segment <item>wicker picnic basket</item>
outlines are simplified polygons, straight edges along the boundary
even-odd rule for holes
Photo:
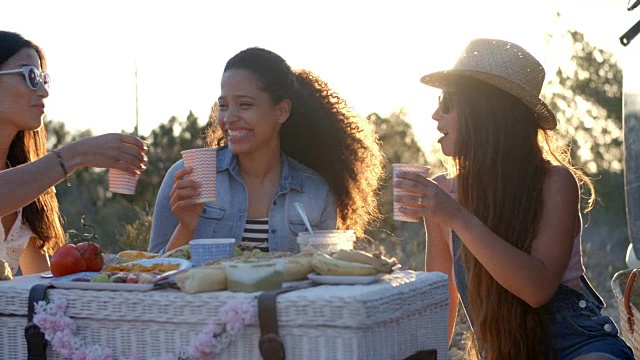
[[[397,271],[376,282],[366,285],[322,285],[282,294],[277,299],[279,333],[285,344],[286,359],[343,360],[394,360],[404,359],[420,350],[437,350],[438,359],[446,359],[448,346],[447,323],[447,312],[449,301],[448,281],[445,274],[436,272]],[[111,348],[116,355],[124,358],[136,353],[148,359],[158,359],[187,347],[192,339],[211,321],[218,323],[222,322],[220,309],[230,301],[248,302],[252,307],[257,305],[257,293],[238,293],[226,291],[187,294],[176,289],[163,289],[146,292],[67,289],[51,288],[47,293],[50,300],[66,299],[68,306],[66,314],[76,322],[78,335],[92,344],[98,344]],[[24,330],[27,323],[28,295],[34,283],[43,281],[37,274],[0,282],[0,360],[23,360],[28,358]],[[257,323],[244,327],[237,337],[216,359],[262,359],[259,351],[260,331]],[[57,360],[63,358],[48,347],[48,359]]]
[[[633,350],[635,354],[640,354],[640,312],[634,303],[630,301],[632,297],[640,298],[640,288],[636,287],[634,291],[634,284],[636,279],[640,273],[640,269],[628,269],[616,273],[612,279],[611,284],[613,292],[617,301],[620,315],[620,319],[619,323],[621,331],[621,335]]]

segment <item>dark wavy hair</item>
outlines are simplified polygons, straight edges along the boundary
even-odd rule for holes
[[[522,102],[512,95],[478,80],[462,77],[453,84],[455,105],[457,109],[459,134],[453,156],[457,178],[458,201],[496,234],[515,247],[527,253],[531,252],[532,243],[537,235],[543,213],[543,189],[549,165],[555,164],[567,167],[573,174],[582,188],[586,186],[591,190],[589,209],[595,197],[592,183],[583,173],[571,165],[568,149],[557,141],[554,132],[541,129],[533,112]],[[470,338],[471,349],[468,354],[470,358],[486,353],[490,359],[541,359],[550,357],[548,339],[540,309],[534,308],[502,287],[463,245],[462,257],[467,274],[469,293],[479,295],[469,297],[471,311],[473,315],[475,338]]]
[[[31,203],[24,207],[21,221],[26,222],[37,238],[36,245],[41,251],[51,254],[65,242],[65,237],[57,199],[55,195],[55,190],[52,186]],[[47,155],[47,137],[45,127],[41,126],[38,130],[19,131],[10,144],[7,160],[11,166],[15,167],[35,160]],[[13,32],[0,31],[0,64],[4,64],[7,60],[15,55],[22,49],[31,48],[37,53],[41,63],[42,70],[46,71],[46,58],[41,48],[21,35]]]
[[[273,105],[285,99],[291,100],[291,114],[280,130],[281,149],[289,156],[319,173],[326,181],[337,200],[338,229],[353,229],[358,236],[362,236],[369,223],[380,216],[377,204],[377,192],[383,174],[384,156],[374,125],[364,118],[355,114],[344,99],[328,86],[326,82],[312,72],[304,70],[293,70],[281,56],[264,48],[252,47],[240,52],[227,61],[224,72],[233,69],[244,69],[258,77],[262,90],[270,95]],[[226,141],[217,123],[217,105],[213,106],[211,114],[211,124],[206,135],[210,146],[223,145]]]

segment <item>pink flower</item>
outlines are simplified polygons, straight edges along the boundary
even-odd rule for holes
[[[35,304],[34,324],[40,327],[46,338],[61,357],[73,360],[115,360],[114,355],[111,349],[94,344],[88,344],[81,338],[75,336],[76,326],[75,322],[65,315],[67,303],[63,298],[57,298],[49,304],[42,301]],[[254,318],[253,307],[247,303],[236,302],[228,302],[221,310],[221,317],[224,323],[223,325],[212,323],[207,324],[198,335],[191,340],[187,350],[188,358],[183,352],[178,355],[169,354],[163,356],[161,360],[190,360],[194,358],[205,360],[213,359],[214,354],[227,347],[234,338],[235,334],[245,325],[250,324]],[[144,360],[141,356],[133,353],[128,360]]]
[[[232,334],[237,333],[243,326],[248,324],[252,322],[253,316],[253,308],[250,304],[233,301],[223,306],[221,310],[221,315],[222,319],[226,324],[226,329]]]
[[[199,359],[212,359],[212,353],[216,340],[215,335],[220,331],[220,327],[215,324],[209,324],[193,339],[191,341],[188,348],[188,354]]]
[[[51,342],[54,348],[64,357],[72,357],[74,353],[74,349],[73,344],[74,337],[70,330],[61,331],[55,332],[52,338]]]
[[[67,304],[66,300],[63,298],[58,299],[52,303],[55,311],[55,314],[64,314],[66,310]]]

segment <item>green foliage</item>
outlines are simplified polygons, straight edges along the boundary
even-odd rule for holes
[[[569,45],[573,50],[569,62],[560,65],[556,72],[556,77],[549,83],[544,98],[557,115],[559,122],[558,131],[571,148],[571,156],[575,164],[584,169],[593,180],[598,200],[594,209],[584,221],[591,226],[626,226],[623,172],[623,164],[622,95],[623,73],[614,54],[598,48],[585,39],[582,33],[575,31],[569,31],[558,36],[549,35],[549,41]],[[586,236],[591,229],[587,228]]]
[[[370,242],[358,245],[364,249],[370,251],[379,251],[397,258],[404,268],[419,270],[424,270],[425,229],[422,222],[414,223],[393,221],[392,163],[407,163],[434,166],[428,163],[424,153],[417,142],[410,124],[406,121],[404,112],[392,113],[388,118],[383,118],[374,112],[367,117],[375,126],[383,146],[383,151],[386,158],[385,172],[380,189],[379,207],[383,218],[370,230],[366,231],[366,235],[370,238]]]
[[[118,231],[117,234],[118,244],[120,248],[118,251],[127,250],[136,250],[147,251],[150,237],[150,232],[152,220],[152,214],[149,208],[144,211],[138,211],[137,218],[134,222],[126,225],[122,232]]]
[[[623,139],[622,124],[622,72],[614,55],[594,46],[584,39],[584,35],[576,31],[570,31],[557,37],[549,36],[549,42],[569,43],[573,50],[570,60],[557,69],[555,78],[550,81],[543,96],[557,116],[559,121],[558,131],[571,146],[572,158],[590,174],[597,174],[604,171],[622,172],[623,151],[622,144]]]

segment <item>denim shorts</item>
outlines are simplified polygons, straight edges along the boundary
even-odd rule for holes
[[[553,359],[572,359],[578,356],[593,353],[607,354],[621,360],[633,360],[634,356],[632,350],[618,334],[618,328],[611,318],[602,314],[601,311],[605,304],[586,279],[582,276],[581,281],[588,294],[579,291],[564,285],[561,285],[550,302],[543,306],[544,317],[550,326],[551,345],[554,353]]]

